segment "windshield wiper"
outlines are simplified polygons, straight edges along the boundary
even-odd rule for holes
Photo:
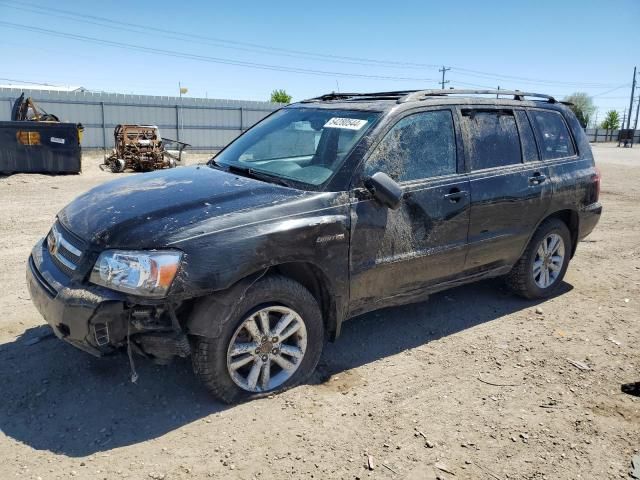
[[[275,183],[287,187],[291,187],[291,185],[285,180],[277,175],[268,173],[263,171],[259,171],[248,167],[241,167],[234,165],[227,165],[228,171],[233,172],[239,173],[246,176],[271,183]]]
[[[225,166],[218,162],[213,158],[211,158],[207,163],[207,165],[211,166],[218,169],[225,170]]]

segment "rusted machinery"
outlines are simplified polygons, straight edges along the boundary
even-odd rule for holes
[[[37,107],[31,96],[25,99],[24,92],[14,103],[12,110],[12,121],[27,121],[50,122],[60,122],[59,118],[55,115],[47,113],[44,109]]]
[[[117,173],[130,169],[137,171],[149,171],[162,168],[174,168],[182,159],[182,152],[189,144],[170,139],[162,139],[158,127],[153,125],[140,125],[122,124],[116,126],[114,130],[114,143],[115,147],[111,155],[105,159],[105,164],[112,172]],[[176,150],[169,150],[165,148],[170,144],[176,144]]]

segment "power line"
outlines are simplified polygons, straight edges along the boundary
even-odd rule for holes
[[[15,9],[64,18],[109,28],[135,32],[136,33],[155,32],[169,38],[185,41],[193,41],[237,50],[313,59],[360,65],[375,65],[381,67],[422,69],[427,68],[437,68],[439,65],[421,63],[384,60],[326,54],[261,45],[253,43],[235,41],[189,33],[174,31],[156,27],[145,26],[99,16],[83,14],[58,8],[54,9],[36,4],[23,2],[19,3],[4,0],[0,0],[1,3]],[[611,84],[569,82],[547,80],[485,72],[458,67],[449,67],[461,75],[491,79],[507,79],[516,80],[532,84],[590,88],[604,88],[611,87]]]
[[[67,10],[46,8],[35,4],[25,3],[11,6],[7,0],[0,0],[0,2],[11,8],[49,16],[54,16],[119,30],[130,31],[136,33],[144,33],[150,31],[162,34],[167,38],[189,41],[196,41],[200,43],[219,46],[226,48],[263,54],[266,53],[297,57],[330,60],[336,62],[363,65],[371,65],[388,66],[400,68],[437,68],[439,65],[418,63],[371,59],[310,52],[262,45],[246,42],[233,41],[219,38],[175,31],[132,23],[91,15],[81,14]]]
[[[553,80],[534,79],[527,77],[508,75],[494,73],[484,72],[457,67],[452,67],[452,70],[460,74],[464,75],[490,79],[499,79],[516,80],[533,84],[538,83],[538,84],[562,86],[573,87],[596,88],[607,88],[613,86],[610,84],[592,83],[572,82],[557,81]]]
[[[208,56],[144,46],[133,44],[102,39],[64,32],[8,22],[0,21],[0,26],[23,30],[80,41],[99,44],[160,55],[212,63],[231,65],[266,70],[334,77],[338,76],[343,77],[365,78],[369,79],[422,82],[433,82],[437,80],[430,78],[424,78],[393,76],[363,74],[320,70],[250,62]]]

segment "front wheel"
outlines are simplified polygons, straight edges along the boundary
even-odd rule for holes
[[[560,285],[568,267],[572,247],[570,233],[565,223],[558,219],[548,219],[543,222],[533,236],[523,255],[513,268],[506,278],[507,284],[515,293],[529,299],[545,298],[553,294]]]
[[[209,322],[223,322],[215,337],[194,337],[193,362],[195,372],[215,397],[228,403],[233,403],[259,397],[291,388],[307,380],[314,370],[319,360],[324,340],[324,329],[320,308],[311,293],[298,283],[288,278],[280,276],[269,276],[260,280],[250,287],[233,311],[226,319],[216,318],[214,299],[205,299],[196,311],[195,315],[206,315]]]

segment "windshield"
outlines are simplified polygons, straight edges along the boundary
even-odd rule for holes
[[[240,168],[316,186],[325,182],[338,170],[351,150],[379,116],[377,112],[299,108],[291,108],[278,111],[252,128],[221,152],[215,159],[215,163],[230,167]]]

